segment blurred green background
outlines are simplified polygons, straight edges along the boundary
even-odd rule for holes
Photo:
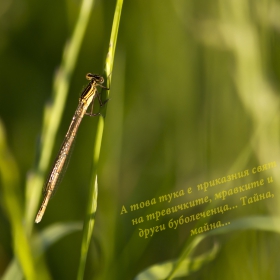
[[[225,222],[252,215],[279,216],[280,116],[279,112],[280,66],[280,2],[273,0],[252,1],[246,0],[211,1],[167,0],[124,0],[109,101],[107,110],[100,162],[98,169],[99,193],[95,227],[87,262],[85,279],[133,279],[139,272],[156,263],[178,258],[190,235],[190,230],[196,226],[195,222],[161,232],[149,238],[139,238],[139,229],[159,225],[155,221],[133,226],[131,220],[170,206],[159,204],[120,216],[123,204],[127,209],[133,204],[191,187],[195,190],[198,184],[273,161],[277,163],[276,168],[254,175],[254,180],[273,176],[274,183],[265,187],[275,195],[273,199],[253,204],[221,215],[220,219]],[[25,197],[25,182],[37,159],[45,105],[51,101],[53,79],[62,59],[63,48],[73,32],[80,7],[80,1],[74,0],[45,2],[30,0],[0,0],[0,117],[5,127],[8,145],[18,167],[20,175],[19,199],[26,204],[30,203]],[[235,232],[207,239],[197,249],[197,254],[202,253],[212,247],[214,241],[220,244],[220,251],[215,259],[184,279],[280,279],[279,233],[251,231]],[[55,222],[83,221],[88,197],[93,143],[96,130],[97,118],[84,117],[67,172],[41,223],[34,228],[37,233]],[[116,1],[100,0],[95,3],[73,76],[67,101],[52,157],[54,160],[78,103],[79,95],[86,84],[85,74],[89,72],[102,74],[110,35]],[[62,238],[46,251],[44,260],[52,279],[76,279],[80,254],[82,232],[78,231]],[[0,187],[0,276],[4,274],[13,257],[13,235]],[[206,206],[202,205],[160,219],[160,224],[205,210]],[[194,190],[189,199],[195,199],[204,195]],[[189,197],[178,198],[178,204],[186,202]],[[226,186],[216,186],[214,193],[223,190]],[[226,187],[236,187],[239,183],[231,182]],[[240,197],[226,200],[230,204]],[[219,219],[214,216],[208,222],[213,222]],[[248,192],[248,196],[261,191]]]

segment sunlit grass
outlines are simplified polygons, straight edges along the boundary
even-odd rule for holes
[[[13,241],[14,251],[23,270],[25,275],[29,279],[36,279],[35,260],[32,253],[30,240],[28,239],[26,229],[24,228],[23,217],[23,204],[19,196],[20,192],[19,185],[19,173],[17,165],[9,149],[3,125],[0,119],[0,171],[2,186],[2,191],[5,210],[9,219],[11,225],[11,229]]]
[[[81,5],[80,13],[72,37],[65,47],[61,64],[55,76],[53,87],[53,96],[54,100],[52,104],[46,106],[40,146],[39,147],[39,159],[38,164],[33,171],[29,174],[26,189],[26,203],[25,220],[23,216],[23,204],[19,199],[19,176],[16,164],[11,155],[6,144],[4,129],[1,122],[0,128],[1,148],[0,164],[3,184],[3,196],[12,228],[15,253],[19,261],[24,274],[27,279],[38,279],[37,274],[40,273],[40,279],[48,279],[47,272],[42,271],[42,266],[37,264],[35,270],[35,258],[31,248],[37,251],[36,255],[41,250],[46,250],[48,246],[66,234],[70,233],[72,229],[70,224],[61,225],[60,228],[54,229],[49,228],[32,242],[32,246],[26,235],[31,235],[36,211],[37,211],[46,172],[49,165],[56,134],[60,123],[68,92],[70,82],[76,63],[94,2],[94,0],[84,0]],[[106,69],[112,70],[118,27],[115,20],[108,56],[109,58],[106,63]],[[7,271],[4,279],[20,279],[22,275],[17,262],[13,261]],[[100,128],[98,131],[99,141],[95,142],[97,146],[95,150],[94,167],[95,173],[101,145]],[[119,21],[122,1],[118,1],[117,10],[119,14],[117,21]],[[111,74],[107,79],[108,83],[111,79]],[[100,124],[104,120],[100,117]],[[95,192],[98,188],[92,188]]]
[[[97,131],[95,139],[95,144],[93,152],[93,167],[91,175],[91,182],[89,194],[89,198],[84,226],[82,244],[80,262],[78,274],[78,279],[82,280],[84,276],[84,271],[91,238],[95,221],[95,215],[97,207],[98,181],[98,175],[97,170],[101,148],[102,138],[104,127],[104,121],[106,109],[102,112],[102,116],[98,119]],[[105,71],[107,80],[107,85],[110,89],[111,82],[114,59],[115,51],[120,20],[123,0],[118,0],[116,6],[111,35],[109,46],[105,67]],[[109,98],[109,89],[107,97]]]
[[[0,248],[0,260],[7,266],[3,279],[36,279],[38,273],[43,280],[67,274],[80,279],[166,279],[239,279],[278,279],[280,274],[278,265],[279,221],[279,162],[280,157],[279,76],[280,72],[278,3],[274,1],[193,1],[177,0],[164,2],[157,0],[146,3],[142,1],[124,1],[116,61],[113,67],[122,2],[114,1],[81,1],[81,10],[78,14],[78,2],[59,2],[59,22],[54,10],[54,27],[51,20],[35,4],[31,20],[23,17],[22,6],[15,9],[18,14],[6,14],[7,28],[17,27],[19,31],[7,38],[1,33],[0,54],[11,48],[2,76],[1,113],[7,133],[0,129],[0,162],[1,184],[0,205],[3,211],[0,236],[4,241]],[[104,77],[108,87],[114,90],[112,97],[109,90],[102,90],[102,100],[112,98],[100,111],[103,115],[90,121],[84,120],[79,132],[83,134],[85,145],[76,145],[78,161],[70,161],[76,172],[68,172],[66,180],[74,179],[65,199],[62,203],[55,196],[55,203],[72,204],[66,219],[84,217],[83,232],[82,223],[64,222],[43,227],[56,217],[51,217],[52,208],[41,224],[34,226],[34,218],[39,206],[45,176],[55,152],[53,148],[56,140],[74,70],[81,66],[94,67],[92,57],[100,63],[105,60]],[[203,196],[195,190],[199,183],[254,167],[272,161],[277,161],[277,167],[256,175],[260,178],[272,177],[274,182],[266,186],[274,194],[273,199],[238,208],[238,210],[221,214],[223,220],[231,223],[225,227],[191,236],[191,230],[217,221],[218,214],[196,220],[175,229],[167,226],[170,218],[189,217],[219,206],[220,200],[196,208],[181,210],[158,221],[146,221],[146,215],[177,205],[176,199],[162,207],[161,203],[124,215],[119,215],[122,204],[129,209],[130,205],[182,189],[193,188],[193,193],[182,197],[183,203]],[[60,47],[69,36],[60,65],[54,76],[52,101],[45,106],[42,128],[37,125],[42,114],[40,104],[47,99],[45,79],[27,75],[23,70],[15,83],[13,57],[20,69],[43,69],[36,60],[41,55],[28,53],[26,46],[35,45],[34,36],[40,33],[43,39],[35,49],[51,51]],[[35,137],[27,137],[29,130],[34,134],[42,130],[33,169],[27,174],[26,197],[22,198],[24,174],[31,164],[28,155],[34,148]],[[167,230],[146,238],[139,238],[139,231],[163,222]],[[216,186],[214,193],[240,186],[235,180],[227,185]],[[59,56],[55,62],[47,63],[45,73],[51,73],[59,61]],[[39,87],[35,91],[23,88],[24,82]],[[230,205],[240,198],[233,195],[224,201]],[[107,46],[114,10],[115,14],[108,51]],[[138,224],[131,223],[142,216],[145,222]],[[54,207],[59,217],[66,210]],[[70,23],[62,32],[57,30],[66,22]],[[85,162],[90,158],[92,165],[90,172]],[[4,235],[11,235],[12,245],[5,245],[10,239]],[[80,86],[72,92],[79,97]],[[90,129],[82,131],[88,121]],[[91,140],[91,132],[96,139],[88,145]],[[32,115],[26,117],[28,110],[32,110]],[[21,47],[12,47],[15,41]],[[92,50],[99,45],[98,53]],[[86,172],[80,178],[80,170]],[[243,195],[255,195],[253,191]],[[111,86],[112,74],[115,80]],[[66,236],[76,232],[71,238]],[[23,40],[26,34],[29,40]],[[37,29],[33,28],[35,20]]]

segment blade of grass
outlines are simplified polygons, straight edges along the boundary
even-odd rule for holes
[[[81,46],[94,2],[94,0],[83,0],[77,22],[72,36],[64,49],[62,61],[54,80],[53,89],[53,93],[54,101],[52,105],[46,108],[43,128],[41,148],[40,153],[40,157],[38,165],[28,178],[26,190],[26,201],[27,199],[25,216],[26,224],[28,231],[31,232],[34,224],[34,219],[38,206],[44,181],[44,176],[49,165],[51,155],[55,139],[65,105],[69,87],[69,85]]]
[[[82,229],[82,224],[80,223],[57,223],[59,224],[54,224],[48,227],[42,231],[39,235],[34,238],[33,244],[33,246],[35,242],[35,247],[40,249],[36,251],[36,256],[40,255],[45,251],[53,244],[57,241],[62,238],[66,235],[71,233]],[[5,275],[0,279],[5,280],[20,280],[24,278],[24,276],[16,259],[14,259],[9,266],[9,268],[5,273]]]
[[[95,221],[95,214],[97,206],[97,192],[98,194],[97,186],[97,168],[99,160],[100,151],[104,127],[104,119],[106,115],[106,107],[103,114],[102,112],[103,117],[100,117],[98,121],[97,130],[94,149],[93,154],[93,166],[91,176],[91,181],[89,193],[89,199],[87,207],[85,220],[84,224],[80,261],[77,279],[83,279],[87,256],[90,241],[92,234]],[[112,75],[113,65],[118,32],[123,2],[123,0],[117,0],[114,16],[108,52],[105,65],[105,70],[107,81],[107,87],[110,88]],[[108,92],[108,98],[109,96],[109,90]]]
[[[98,191],[97,184],[97,177],[96,175],[94,182],[91,182],[91,189],[94,193],[90,193],[90,198],[91,204],[87,204],[87,214],[85,220],[83,231],[83,235],[81,248],[81,252],[79,266],[78,274],[77,279],[83,279],[87,256],[90,241],[92,234],[95,221],[95,215],[97,207],[97,195]]]
[[[173,277],[180,277],[187,276],[194,272],[198,270],[204,265],[214,259],[219,251],[219,247],[218,243],[215,243],[212,249],[194,258],[188,258],[182,261],[178,269]],[[134,280],[142,280],[165,279],[169,275],[173,268],[177,264],[177,260],[173,260],[154,265],[143,271],[139,274],[137,276]]]
[[[50,246],[63,237],[68,234],[70,234],[73,232],[82,230],[82,223],[78,222],[70,222],[68,223],[59,223],[53,224],[50,226],[44,229],[41,233],[36,236],[34,242],[36,246],[36,244],[40,244],[35,247],[42,249],[36,251],[36,254],[40,255],[41,254],[49,248]]]
[[[166,262],[154,265],[146,269],[136,276],[135,280],[146,279],[173,279],[176,277],[180,277],[187,276],[196,271],[200,269],[203,265],[212,260],[216,257],[219,248],[215,245],[213,249],[195,258],[190,257],[195,251],[198,245],[207,237],[215,235],[224,234],[230,233],[237,230],[255,230],[270,231],[280,233],[280,218],[276,217],[269,217],[255,216],[253,217],[248,217],[240,219],[234,221],[229,225],[194,237],[192,241],[185,249],[179,259],[172,261],[166,261]]]
[[[174,265],[173,269],[170,274],[166,279],[169,280],[173,279],[176,273],[184,259],[188,258],[198,245],[201,241],[210,236],[230,233],[237,230],[256,230],[269,231],[277,233],[280,233],[280,218],[278,217],[254,216],[250,217],[247,217],[235,220],[228,225],[219,228],[200,235],[193,237],[192,243],[186,242],[187,246],[184,249],[181,255],[178,259],[178,262]]]
[[[35,266],[35,260],[34,260],[29,240],[28,239],[23,224],[23,204],[19,197],[20,192],[19,181],[19,173],[18,168],[14,159],[8,148],[3,125],[0,119],[0,173],[1,177],[2,185],[1,191],[5,209],[11,226],[12,238],[13,240],[14,252],[19,262],[24,274],[26,279],[36,279]]]

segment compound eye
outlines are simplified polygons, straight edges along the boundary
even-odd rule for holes
[[[101,84],[104,82],[104,78],[102,76],[98,75],[93,75],[93,79],[98,83],[102,83]]]
[[[102,83],[100,84],[104,83],[104,78],[100,76],[99,77],[99,83]]]
[[[91,80],[95,80],[94,81],[101,84],[104,83],[104,78],[102,76],[98,75],[93,75],[95,74],[88,73],[87,75],[86,73],[86,78],[91,81]]]
[[[91,74],[92,73],[88,73],[87,72],[86,77],[87,80],[91,80],[95,78],[95,75]]]

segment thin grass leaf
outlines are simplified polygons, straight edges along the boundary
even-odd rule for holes
[[[256,230],[269,231],[277,233],[280,233],[280,218],[277,217],[254,216],[248,217],[236,220],[232,222],[228,225],[208,232],[204,234],[199,235],[194,238],[191,243],[186,246],[181,255],[176,265],[174,266],[172,271],[166,280],[170,280],[174,278],[181,266],[181,264],[185,259],[189,258],[191,254],[200,243],[203,240],[207,237],[215,235],[225,234],[230,233],[237,230]]]
[[[107,79],[107,86],[110,87],[112,75],[113,66],[114,62],[114,58],[117,40],[119,26],[123,2],[123,0],[118,0],[116,5],[114,17],[111,34],[109,45],[109,47],[106,59],[105,67],[105,71]]]
[[[80,262],[79,267],[77,279],[83,279],[87,256],[88,251],[95,221],[95,214],[97,206],[98,181],[97,174],[97,169],[101,147],[103,133],[104,127],[104,121],[106,114],[106,107],[103,113],[102,112],[103,117],[100,117],[98,121],[97,128],[94,150],[93,151],[93,167],[91,175],[91,183],[89,193],[89,198],[84,226],[81,250]],[[105,71],[107,79],[107,84],[108,88],[110,87],[113,67],[114,57],[116,45],[121,13],[122,8],[123,0],[118,0],[116,5],[111,34],[108,52],[105,65]],[[108,92],[108,98],[109,96],[109,90]]]
[[[268,217],[257,216],[253,217],[249,217],[237,220],[231,223],[230,225],[216,229],[207,233],[196,236],[190,244],[186,247],[181,256],[178,260],[173,261],[169,261],[159,264],[155,265],[140,273],[134,280],[151,279],[173,279],[177,277],[187,276],[194,272],[198,270],[205,264],[215,258],[218,252],[218,247],[214,246],[211,250],[198,257],[192,259],[190,255],[194,252],[197,247],[205,238],[210,236],[215,235],[230,233],[236,230],[255,230],[270,231],[280,233],[280,218],[276,217]]]
[[[53,93],[54,101],[52,105],[46,107],[43,129],[42,140],[42,144],[40,152],[40,157],[38,165],[33,173],[28,178],[26,190],[26,201],[27,199],[25,218],[27,227],[30,233],[34,224],[34,219],[38,206],[41,195],[42,187],[44,183],[44,176],[49,165],[55,139],[65,105],[69,87],[69,85],[77,59],[88,23],[93,5],[95,1],[93,0],[83,0],[77,22],[72,36],[69,41],[65,46],[62,61],[54,80],[53,89]]]
[[[77,279],[83,279],[86,262],[89,245],[92,234],[95,221],[95,215],[97,207],[98,186],[97,185],[97,175],[95,178],[95,182],[92,184],[94,193],[92,194],[91,199],[92,204],[88,204],[88,206],[87,213],[91,213],[86,215],[83,231],[83,236],[81,248],[81,252],[79,268]]]
[[[65,235],[70,234],[75,231],[82,230],[82,224],[77,222],[75,223],[58,223],[50,226],[43,230],[35,239],[32,245],[40,249],[36,251],[36,257],[40,256],[44,252],[52,245],[60,239],[64,237]],[[5,274],[2,278],[2,280],[20,280],[24,278],[22,271],[18,262],[14,258]]]
[[[36,253],[38,256],[44,252],[52,245],[60,239],[69,234],[73,233],[73,232],[82,230],[82,223],[78,222],[71,222],[69,223],[57,223],[50,226],[45,229],[36,237],[34,241],[34,246],[35,244],[36,248],[40,248],[42,250],[37,250]]]
[[[15,258],[10,262],[10,263],[4,274],[1,279],[4,280],[22,280],[24,275],[21,269],[20,265]]]
[[[19,198],[20,191],[19,182],[19,173],[18,168],[14,159],[7,145],[7,143],[4,128],[2,123],[0,119],[0,172],[2,184],[1,191],[1,196],[4,202],[5,211],[8,217],[11,226],[13,243],[14,248],[14,252],[19,262],[24,274],[26,278],[31,280],[36,279],[35,266],[35,260],[34,260],[29,240],[28,239],[23,224],[23,205]]]
[[[219,246],[218,243],[215,243],[212,249],[205,253],[197,257],[193,258],[187,258],[181,262],[173,277],[181,277],[189,275],[195,271],[199,270],[202,266],[211,261],[215,258],[219,250]],[[147,269],[141,272],[134,280],[147,280],[162,279],[166,279],[173,269],[173,267],[177,264],[177,260],[172,261],[168,261],[160,264],[154,265]]]

